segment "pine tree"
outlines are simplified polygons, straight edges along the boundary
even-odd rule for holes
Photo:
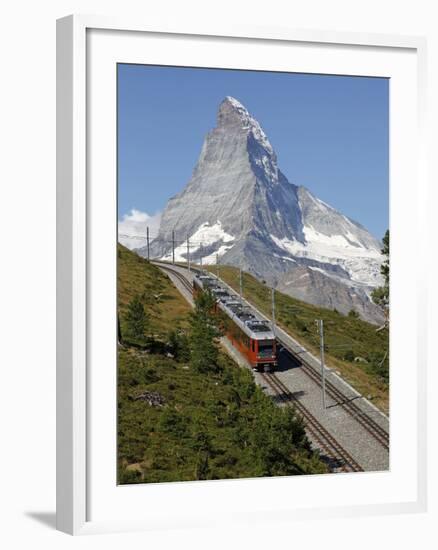
[[[389,238],[389,230],[387,230],[383,238],[383,246],[381,250],[382,253],[385,257],[385,259],[381,266],[381,273],[384,278],[384,285],[375,289],[372,293],[372,298],[375,303],[380,306],[387,311],[389,304],[389,253],[390,249]]]
[[[136,339],[140,339],[144,338],[147,321],[147,316],[145,312],[144,307],[138,295],[135,295],[128,305],[128,310],[125,317],[128,332],[130,336]]]
[[[196,371],[204,373],[211,372],[215,372],[219,371],[218,360],[219,353],[217,339],[220,334],[217,325],[217,321],[213,312],[215,301],[214,297],[208,292],[204,292],[195,299],[195,311],[192,313],[190,322],[191,326],[191,331],[189,340],[191,364]]]
[[[177,361],[185,362],[189,361],[190,357],[189,340],[187,335],[183,331],[179,330],[171,330],[168,335],[168,339],[167,346],[170,353],[174,356]]]

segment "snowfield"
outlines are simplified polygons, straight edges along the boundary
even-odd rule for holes
[[[380,271],[382,256],[380,250],[363,246],[350,231],[343,235],[326,235],[319,232],[310,226],[304,226],[305,244],[297,240],[279,239],[273,235],[270,236],[272,241],[281,249],[287,252],[292,256],[311,259],[323,263],[341,266],[349,275],[351,280],[362,285],[375,287],[381,285],[383,281]],[[334,277],[330,272],[319,268],[314,268],[329,276]]]
[[[215,224],[211,225],[207,222],[203,224],[189,237],[190,253],[191,256],[202,257],[202,264],[216,264],[216,256],[220,257],[233,247],[235,238],[223,230],[221,222],[218,220]],[[182,243],[175,247],[175,261],[187,261],[187,239]],[[204,256],[202,252],[212,246],[218,247],[214,252]],[[161,260],[168,261],[172,259],[172,253],[170,252],[161,257]],[[225,243],[233,243],[233,244],[223,244]]]

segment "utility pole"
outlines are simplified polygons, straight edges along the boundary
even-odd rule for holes
[[[187,236],[187,259],[188,269],[190,272],[190,245],[189,236]]]
[[[276,318],[275,303],[275,290],[273,286],[271,289],[272,307],[272,318],[273,332],[275,333]]]
[[[200,266],[202,271],[203,264],[202,266],[202,262],[203,246],[201,241],[200,248]]]
[[[243,287],[242,274],[242,270],[240,267],[239,272],[239,278],[240,294],[241,299],[243,295]]]
[[[216,258],[217,274],[218,279],[219,277],[219,256],[217,252],[216,254]]]
[[[149,232],[149,226],[147,226],[147,258],[148,262],[150,259],[150,249]]]
[[[172,234],[172,264],[175,264],[175,233],[173,229]]]
[[[324,335],[323,320],[321,319],[317,321],[319,326],[320,344],[320,362],[321,368],[322,390],[322,401],[323,409],[326,410],[326,401],[325,380],[325,376],[324,353]]]

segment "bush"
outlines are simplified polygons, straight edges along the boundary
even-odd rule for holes
[[[174,330],[169,333],[168,337],[167,348],[170,353],[174,356],[177,361],[182,362],[187,362],[190,358],[190,352],[189,341],[188,337],[185,333],[181,331]]]
[[[179,439],[187,435],[187,427],[188,423],[187,419],[182,414],[178,413],[175,409],[171,408],[166,408],[161,415],[159,423],[159,427],[162,432],[168,435],[172,435]]]
[[[118,484],[134,484],[142,482],[142,475],[140,471],[136,470],[129,470],[123,466],[119,468],[118,477]]]
[[[128,335],[132,338],[142,340],[145,335],[145,331],[148,318],[145,312],[143,304],[141,301],[139,296],[135,295],[134,297],[128,305],[128,310],[125,317]]]
[[[190,346],[190,361],[195,370],[200,373],[217,372],[221,369],[218,361],[219,355],[219,351],[217,342],[220,332],[217,326],[217,319],[212,313],[215,301],[212,295],[204,292],[197,297],[195,301],[195,311],[192,313],[190,322],[191,326],[191,330],[189,342]]]
[[[386,384],[389,382],[389,363],[387,354],[375,352],[369,354],[367,358],[369,363],[368,362],[367,368],[368,372],[377,376]]]

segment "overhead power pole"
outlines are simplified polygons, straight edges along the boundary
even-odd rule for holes
[[[147,226],[147,258],[148,262],[150,259],[150,248],[149,231],[149,226]]]
[[[218,279],[219,277],[219,256],[217,252],[216,254],[216,258],[217,274]]]
[[[320,340],[320,364],[321,368],[322,390],[322,401],[323,409],[326,410],[326,400],[325,379],[325,375],[324,352],[324,334],[323,319],[318,320]]]
[[[187,236],[187,261],[188,269],[190,272],[190,245],[189,236]]]
[[[175,264],[175,233],[173,229],[172,234],[172,264]]]
[[[200,246],[199,251],[200,249],[200,265],[202,271],[203,264],[202,266],[202,262],[203,246],[201,242]]]
[[[275,290],[272,286],[271,290],[272,306],[272,319],[273,331],[275,332],[276,319],[275,300]]]
[[[240,267],[239,272],[239,280],[240,294],[241,299],[243,295],[243,287],[242,274],[242,270]]]

